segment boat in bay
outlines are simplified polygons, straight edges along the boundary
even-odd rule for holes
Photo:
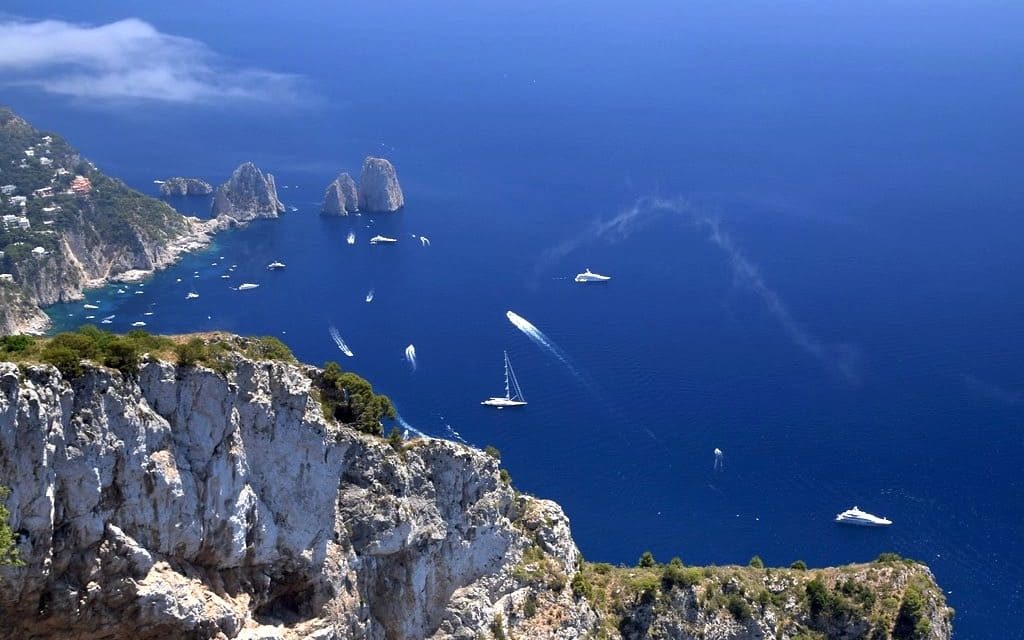
[[[505,381],[505,396],[501,397],[491,397],[481,402],[482,405],[494,407],[500,409],[511,407],[526,406],[526,402],[506,351],[504,353]]]
[[[384,236],[380,235],[376,235],[370,239],[370,244],[389,244],[396,243],[397,239]]]
[[[589,268],[586,268],[584,272],[580,273],[575,276],[575,282],[580,283],[603,282],[609,281],[612,277],[591,272]]]
[[[834,521],[838,523],[858,526],[875,527],[882,527],[891,525],[893,521],[861,510],[855,505],[853,508],[838,514]]]

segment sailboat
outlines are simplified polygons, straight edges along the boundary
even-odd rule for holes
[[[504,352],[505,378],[505,389],[506,393],[504,397],[493,397],[481,402],[482,405],[491,406],[500,409],[507,407],[525,406],[527,404],[510,363],[507,352]]]

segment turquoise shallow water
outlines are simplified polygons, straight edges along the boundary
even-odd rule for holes
[[[846,8],[654,4],[640,12],[602,4],[533,13],[528,6],[432,13],[411,6],[347,8],[343,14],[233,12],[230,4],[201,25],[159,8],[143,16],[162,29],[207,41],[230,56],[310,77],[322,100],[309,107],[92,109],[17,89],[8,101],[38,125],[60,131],[107,171],[150,193],[153,179],[182,173],[220,182],[238,162],[251,159],[276,174],[281,198],[299,211],[220,235],[214,246],[137,286],[89,292],[116,331],[141,320],[157,333],[215,329],[280,336],[306,361],[340,360],[394,398],[405,420],[427,433],[497,446],[518,487],[560,501],[587,558],[632,563],[644,549],[692,563],[742,563],[756,553],[770,563],[832,564],[866,560],[890,549],[929,562],[956,609],[958,639],[1024,636],[1020,538],[1024,517],[1022,410],[1024,406],[1024,253],[1021,249],[1022,85],[1007,81],[1024,45],[1008,31],[1014,9],[938,7],[924,15],[907,7]],[[327,182],[371,153],[386,154],[398,168],[409,206],[393,216],[321,218],[317,207]],[[519,411],[490,411],[478,402],[502,389],[501,350],[508,350],[530,405]],[[895,520],[886,531],[837,527],[830,519],[853,504]],[[530,320],[556,344],[566,362],[536,345],[506,320],[509,308]],[[79,303],[49,309],[60,327],[78,326],[87,314]],[[585,267],[614,276],[606,286],[578,287],[571,278]],[[65,18],[95,21],[121,16],[110,4],[85,17],[70,5],[59,9]],[[356,355],[342,357],[327,331],[334,325]],[[252,38],[272,25],[277,46],[253,47]],[[205,213],[207,200],[175,200],[186,213]],[[368,245],[376,232],[401,239],[394,247]],[[412,372],[402,353],[408,343],[416,346],[418,368]],[[712,471],[714,447],[724,450],[725,470]],[[229,13],[246,28],[220,30]],[[650,206],[655,197],[674,202],[672,211]],[[282,272],[265,270],[273,259],[289,264]],[[240,282],[260,283],[258,290],[234,291]]]

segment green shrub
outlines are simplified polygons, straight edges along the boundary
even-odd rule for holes
[[[873,561],[876,563],[885,563],[900,562],[904,560],[898,553],[890,552],[884,552],[879,554],[877,558]]]
[[[650,568],[656,566],[656,561],[653,555],[650,551],[645,551],[641,556],[638,561],[638,567],[646,568]]]
[[[81,375],[83,371],[81,362],[81,358],[78,352],[69,347],[49,344],[43,350],[40,356],[40,360],[57,368],[66,379],[72,379]]]
[[[183,367],[193,367],[206,359],[208,355],[206,344],[201,338],[195,337],[185,342],[176,344],[174,348],[178,366]]]
[[[105,366],[119,370],[122,374],[127,376],[137,374],[139,363],[139,350],[129,339],[118,339],[111,341],[105,350],[102,361]]]
[[[506,636],[504,630],[504,622],[503,617],[499,612],[494,618],[490,625],[491,632],[495,640],[506,640]]]
[[[809,609],[811,616],[815,618],[820,616],[830,605],[831,597],[825,585],[820,578],[816,577],[805,585],[805,590],[808,600]]]
[[[537,595],[531,591],[524,602],[523,609],[523,616],[526,618],[531,618],[536,614],[538,606]]]
[[[247,356],[253,359],[264,360],[276,360],[290,362],[294,362],[295,358],[291,351],[282,341],[275,337],[271,336],[263,336],[254,340],[248,344],[245,351]]]
[[[574,595],[577,599],[582,598],[590,599],[592,596],[592,588],[582,571],[577,571],[570,583],[571,588]]]
[[[404,442],[401,433],[397,427],[393,427],[387,438],[388,444],[397,452],[402,452]]]
[[[487,445],[484,449],[484,453],[489,456],[499,461],[501,457],[500,451],[495,447],[491,445]]]
[[[512,481],[511,476],[507,469],[501,468],[499,471],[499,478],[501,482],[505,485],[510,485]]]
[[[0,337],[0,352],[10,354],[23,353],[29,350],[34,344],[33,340],[30,336],[24,335],[12,335]]]
[[[594,572],[600,575],[606,575],[612,572],[613,566],[608,563],[592,563],[590,566]]]
[[[321,404],[325,417],[348,424],[365,433],[376,435],[383,435],[382,419],[396,417],[393,405],[387,396],[374,393],[372,387],[368,381],[351,372],[343,372],[336,362],[326,362],[318,380],[321,398]]]
[[[797,560],[790,565],[790,568],[796,570],[805,571],[807,570],[807,566],[805,562],[801,560]]]
[[[909,585],[906,589],[898,611],[892,633],[893,640],[924,640],[930,634],[930,623],[925,612],[925,598],[919,589],[913,585]]]
[[[762,569],[764,568],[764,564],[762,560],[758,555],[754,555],[748,563],[748,566],[755,568]]]
[[[9,523],[10,514],[5,505],[9,492],[8,488],[0,486],[0,564],[11,565],[20,565],[21,563],[15,543],[14,533],[11,529]]]
[[[749,604],[743,597],[738,594],[732,594],[728,596],[726,607],[735,620],[742,623],[752,619],[752,610]]]
[[[699,568],[686,568],[678,558],[674,558],[671,562],[664,567],[662,574],[662,585],[665,590],[669,590],[673,587],[677,586],[685,588],[690,588],[700,583],[704,576],[703,571]]]

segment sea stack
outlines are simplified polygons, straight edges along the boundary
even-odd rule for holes
[[[163,182],[158,189],[161,196],[191,196],[208,195],[213,192],[212,186],[207,182],[203,180],[194,178],[172,177]]]
[[[359,210],[359,197],[356,183],[348,173],[342,173],[327,187],[321,211],[325,215],[333,215],[346,216]]]
[[[259,218],[277,218],[278,214],[285,211],[285,207],[277,197],[276,188],[273,176],[268,173],[264,175],[252,162],[246,162],[236,169],[229,180],[218,188],[214,199],[212,211],[215,217],[226,216],[240,222],[245,222]]]
[[[396,211],[404,206],[404,197],[397,178],[396,172],[392,164],[386,159],[371,157],[366,157],[363,162],[360,179],[358,204],[360,210],[368,212],[391,212]]]

